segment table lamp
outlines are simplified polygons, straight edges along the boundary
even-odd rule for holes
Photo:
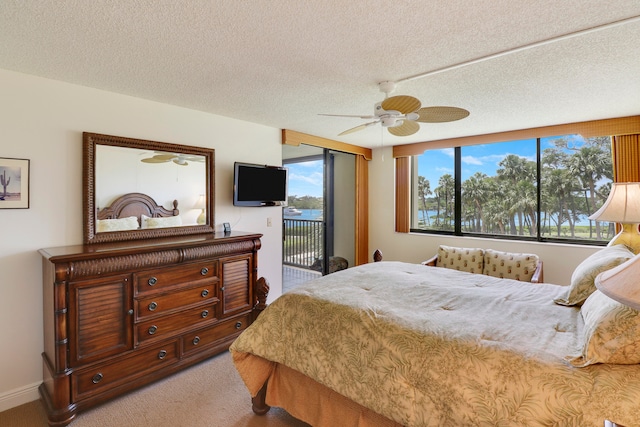
[[[640,234],[637,227],[640,223],[640,182],[627,182],[625,183],[613,183],[609,196],[602,207],[588,218],[592,220],[614,222],[622,224],[622,230],[609,242],[608,246],[612,246],[616,244],[623,244],[627,246],[636,254],[640,252]]]
[[[195,205],[194,204],[194,209],[201,209],[201,212],[197,219],[197,224],[202,225],[206,223],[205,204],[205,197],[204,195],[200,195]]]

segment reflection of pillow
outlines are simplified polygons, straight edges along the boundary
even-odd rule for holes
[[[141,216],[142,222],[142,228],[158,228],[179,226],[183,224],[180,216],[162,217],[150,217],[143,215]]]
[[[467,248],[453,247],[441,245],[438,250],[438,259],[436,265],[438,267],[448,268],[473,273],[482,273],[484,260],[483,258],[484,250],[480,248]]]
[[[581,367],[597,363],[630,364],[640,364],[640,316],[638,311],[629,307],[610,298],[597,289],[586,300],[580,310],[584,321],[584,340],[581,356],[569,360],[571,364]]]
[[[490,249],[485,250],[483,274],[494,277],[511,279],[530,282],[538,263],[539,259],[537,255],[533,254],[504,252]]]
[[[99,232],[121,231],[137,229],[139,226],[137,218],[138,217],[133,216],[125,218],[113,219],[96,220],[96,232],[101,233]]]
[[[596,289],[594,281],[596,276],[600,273],[617,266],[632,258],[635,255],[624,245],[619,244],[604,248],[590,256],[577,266],[572,275],[569,289],[565,298],[560,298],[555,300],[556,303],[562,305],[578,305],[585,301]]]

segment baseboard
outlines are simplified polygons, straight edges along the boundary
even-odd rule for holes
[[[29,402],[40,399],[39,398],[38,388],[42,382],[38,382],[0,394],[0,412],[2,412]]]

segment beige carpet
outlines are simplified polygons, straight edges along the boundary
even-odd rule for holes
[[[209,427],[309,427],[304,423],[295,419],[279,408],[272,408],[269,413],[263,416],[256,416],[251,409],[251,399],[233,365],[230,353],[225,352],[209,360],[122,397],[77,415],[69,427],[156,427],[160,426]],[[0,427],[43,427],[48,426],[42,403],[35,401],[0,413]]]

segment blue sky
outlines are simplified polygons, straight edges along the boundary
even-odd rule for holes
[[[514,154],[535,161],[536,139],[517,141],[463,147],[462,155],[463,169],[463,180],[478,171],[482,172],[490,176],[495,175],[498,165],[507,154]],[[289,170],[289,186],[288,195],[322,197],[323,193],[322,189],[323,171],[322,160],[317,160],[301,163],[287,164],[286,166]],[[453,174],[454,162],[454,148],[438,150],[427,150],[423,156],[428,155],[429,161],[420,162],[419,174],[426,177],[430,181],[432,189],[437,187],[439,177],[446,173]],[[555,138],[542,138],[542,150],[553,146],[552,142]],[[580,135],[568,137],[578,145],[584,141]]]
[[[316,160],[307,162],[290,164],[284,165],[289,169],[288,178],[288,196],[305,196],[322,197],[323,193],[323,164],[322,160]]]
[[[500,163],[507,155],[514,154],[532,161],[536,160],[536,139],[469,146],[462,148],[462,159],[463,181],[478,171],[490,176],[495,175]],[[428,150],[420,157],[418,174],[429,180],[432,190],[437,187],[439,178],[446,173],[454,175],[454,148],[435,150]],[[551,142],[558,137],[541,139],[541,150],[554,146]],[[581,145],[584,141],[580,135],[566,136],[575,144]]]

